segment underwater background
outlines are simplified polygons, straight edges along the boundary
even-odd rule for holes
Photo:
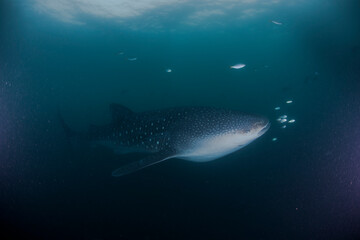
[[[215,1],[145,0],[133,1],[29,0],[0,0],[0,235],[9,239],[21,238],[36,239],[360,239],[360,2],[348,0],[287,1],[283,0],[221,0]],[[125,161],[140,159],[140,154],[116,155],[107,149],[69,141],[58,119],[58,109],[72,129],[85,132],[90,124],[107,124],[110,120],[110,103],[120,103],[137,112],[179,106],[209,106],[233,109],[267,116],[273,125],[266,134],[240,151],[212,162],[196,163],[173,159],[121,178],[112,178],[110,173]],[[276,120],[283,114],[296,121],[285,125]],[[239,63],[245,64],[245,68],[233,69],[229,67]]]

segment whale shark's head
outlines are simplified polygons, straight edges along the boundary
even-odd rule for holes
[[[225,130],[221,137],[223,141],[230,146],[238,146],[243,147],[250,143],[256,139],[264,134],[270,127],[270,122],[265,118],[256,116],[248,115],[241,115],[238,119],[234,118],[227,120],[230,121],[224,125],[231,126],[228,130]]]
[[[266,118],[234,112],[224,112],[219,114],[207,115],[206,119],[199,124],[195,124],[189,127],[188,132],[192,131],[193,141],[181,157],[188,160],[195,161],[209,161],[226,155],[242,148],[261,136],[269,129],[271,124]]]
[[[242,118],[242,124],[239,128],[239,131],[244,130],[249,134],[258,137],[262,135],[269,129],[271,124],[267,118],[255,116],[246,116],[244,121]]]

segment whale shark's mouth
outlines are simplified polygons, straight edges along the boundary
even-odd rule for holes
[[[262,135],[270,128],[271,124],[269,121],[259,132],[258,135],[261,136]]]

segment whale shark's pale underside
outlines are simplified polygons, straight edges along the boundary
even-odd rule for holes
[[[110,108],[112,115],[112,123],[102,126],[91,126],[85,136],[88,140],[108,147],[114,150],[115,153],[120,154],[132,152],[147,152],[150,154],[141,160],[124,165],[112,172],[112,176],[118,177],[131,173],[157,163],[173,158],[178,158],[198,162],[204,162],[213,160],[229,154],[242,148],[264,134],[269,129],[270,124],[267,119],[230,110],[205,107],[182,107],[138,113],[136,113],[121,105],[117,104],[111,104]],[[71,131],[62,120],[63,125],[69,134]]]

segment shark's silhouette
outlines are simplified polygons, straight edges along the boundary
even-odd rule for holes
[[[117,177],[131,173],[146,167],[166,160],[172,158],[178,158],[198,162],[204,162],[213,160],[229,154],[242,148],[250,143],[265,133],[271,125],[267,119],[230,110],[206,107],[182,107],[138,113],[136,113],[121,105],[117,104],[110,104],[110,110],[112,114],[112,123],[102,126],[91,126],[87,132],[80,134],[90,141],[112,148],[114,152],[119,154],[133,152],[146,152],[151,153],[146,157],[138,161],[122,166],[114,171],[111,175]],[[72,131],[62,119],[62,124],[67,134],[70,136],[80,135]]]

